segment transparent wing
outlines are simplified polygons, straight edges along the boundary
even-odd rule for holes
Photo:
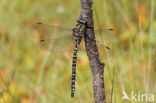
[[[114,32],[112,28],[111,33],[110,30],[104,31],[100,31],[100,30],[97,32],[95,32],[96,39],[97,43],[100,47],[104,47],[106,49],[111,50],[112,48],[112,41]]]
[[[52,25],[45,24],[40,22],[39,22],[35,24],[35,26],[37,30],[40,34],[40,36],[44,37],[44,38],[49,36],[50,37],[63,37],[65,34],[66,36],[72,34],[72,28],[68,28],[60,27]]]
[[[66,48],[70,48],[68,47],[70,44],[71,48],[73,44],[74,44],[72,38],[73,38],[72,35],[72,28],[58,27],[59,26],[50,25],[39,22],[36,25],[36,26],[39,36],[40,39],[39,42],[40,47],[48,50],[50,47],[50,50],[55,51],[57,51],[66,47]],[[103,40],[105,34],[107,34],[111,31],[113,31],[113,29],[109,29],[103,28],[99,30],[95,30],[95,33],[97,37],[96,36],[97,40],[97,43],[102,46],[108,49],[110,49],[110,47],[106,45],[105,46],[105,41],[107,40]]]
[[[60,51],[64,49],[68,49],[72,48],[73,43],[72,34],[72,29],[67,28],[63,28],[54,26],[51,26],[46,24],[38,23],[39,24],[35,24],[35,27],[38,33],[38,37],[39,37],[38,43],[39,47],[46,50],[50,50],[54,52],[56,52]]]
[[[71,31],[72,29],[73,28],[61,27],[60,27],[52,25],[47,24],[40,22],[36,23],[40,26],[48,28],[51,28],[63,31]]]
[[[62,51],[63,50],[72,49],[73,45],[73,37],[71,36],[65,36],[63,37],[50,38],[46,39],[41,39],[39,42],[40,47],[46,50],[50,50],[54,52]]]
[[[51,29],[49,28],[57,29],[57,31],[72,31],[73,28],[67,27],[61,27],[47,24],[40,22],[38,22],[37,25],[48,28]],[[98,33],[108,31],[114,31],[113,28],[107,28],[103,27],[99,29],[95,29],[94,32]]]

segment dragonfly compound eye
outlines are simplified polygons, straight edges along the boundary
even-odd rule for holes
[[[77,18],[77,22],[81,23],[85,25],[88,23],[82,18]]]

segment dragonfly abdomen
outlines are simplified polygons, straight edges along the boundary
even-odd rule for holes
[[[77,27],[73,29],[73,35],[75,43],[75,46],[73,54],[72,69],[72,74],[71,89],[71,97],[74,97],[75,87],[76,72],[76,68],[77,54],[78,48],[81,42],[82,36],[84,35],[86,26],[85,27],[86,22],[82,19],[78,19],[77,23],[78,22],[79,23],[75,26]]]
[[[74,49],[73,54],[72,67],[72,75],[71,88],[71,97],[74,97],[75,88],[75,84],[76,72],[76,65],[77,57],[78,45],[80,44],[76,44],[75,48]]]

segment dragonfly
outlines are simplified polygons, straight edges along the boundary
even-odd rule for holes
[[[83,18],[79,17],[77,20],[77,22],[76,27],[72,29],[72,28],[57,27],[53,25],[43,24],[45,23],[39,22],[37,24],[44,27],[49,27],[53,29],[53,30],[55,29],[61,32],[68,31],[72,31],[72,35],[68,35],[58,38],[44,38],[40,40],[40,44],[44,44],[45,42],[48,43],[46,42],[57,40],[55,41],[61,40],[62,37],[64,39],[73,38],[74,42],[74,46],[75,44],[73,52],[72,66],[72,70],[71,83],[71,96],[73,99],[75,90],[76,73],[76,67],[77,55],[78,49],[82,40],[83,37],[84,39],[84,36],[86,33],[87,28],[89,28],[86,22]],[[107,30],[112,31],[114,30],[110,28],[111,29],[107,29]],[[99,32],[101,31],[95,30],[95,32]],[[107,49],[111,49],[110,48],[106,46]]]

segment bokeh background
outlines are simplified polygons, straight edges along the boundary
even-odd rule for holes
[[[60,27],[66,27],[73,28],[76,23],[76,19],[80,14],[80,0],[6,0],[0,0],[0,103],[94,103],[92,81],[92,77],[88,59],[85,50],[84,43],[83,41],[80,47],[78,53],[76,85],[75,99],[70,97],[71,69],[73,46],[72,39],[67,38],[61,39],[65,35],[72,35],[71,31],[67,32],[62,30],[53,31],[54,29],[46,25],[41,26],[36,24],[38,22],[42,22]],[[121,99],[123,95],[122,92],[125,91],[130,96],[132,91],[135,93],[152,93],[156,95],[156,44],[156,4],[155,0],[95,0],[93,5],[95,28],[99,30],[102,28],[114,28],[113,32],[106,30],[101,33],[96,33],[98,47],[101,60],[106,63],[104,76],[105,78],[105,88],[108,103],[112,100],[112,103],[128,103],[129,101]],[[60,37],[53,43],[46,43],[42,46],[39,41],[43,38],[49,39],[52,37]],[[111,49],[105,49],[106,45]]]

